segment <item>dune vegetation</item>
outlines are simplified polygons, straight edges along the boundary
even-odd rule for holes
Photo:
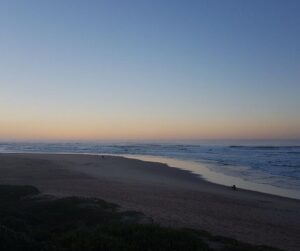
[[[112,204],[96,198],[84,198],[74,197],[58,198],[40,193],[35,187],[27,186],[0,185],[0,250],[11,251],[88,251],[128,251],[142,250],[147,251],[178,250],[243,250],[264,251],[277,249],[265,246],[254,246],[231,239],[212,235],[204,231],[188,229],[173,229],[159,226],[153,223],[151,219],[141,213],[132,211],[121,211],[118,205]]]

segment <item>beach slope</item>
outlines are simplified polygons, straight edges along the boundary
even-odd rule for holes
[[[125,210],[134,210],[142,212],[161,225],[175,227],[185,227],[205,230],[217,235],[230,237],[254,244],[264,244],[287,250],[300,250],[300,201],[261,193],[242,190],[234,191],[227,187],[210,183],[203,180],[191,173],[162,164],[112,156],[102,156],[63,154],[0,154],[0,184],[29,185],[37,187],[41,192],[58,196],[71,196],[98,197],[110,202],[119,204]]]

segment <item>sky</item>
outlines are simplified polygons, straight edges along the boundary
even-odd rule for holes
[[[180,0],[151,1],[139,0],[102,0],[56,0],[28,1],[0,0],[0,140],[46,140],[191,139],[300,139],[300,1],[286,0],[218,0]]]

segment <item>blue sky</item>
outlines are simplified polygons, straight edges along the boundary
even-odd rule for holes
[[[244,1],[198,1],[1,1],[0,6],[0,89],[0,138],[146,138],[300,138],[300,5],[299,1],[254,0]]]

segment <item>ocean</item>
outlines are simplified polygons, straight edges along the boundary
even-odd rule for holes
[[[129,142],[115,143],[84,142],[76,143],[72,142],[62,143],[43,143],[37,142],[31,143],[21,142],[4,142],[0,143],[0,152],[4,153],[15,152],[54,153],[72,153],[95,154],[110,154],[164,162],[170,165],[185,169],[201,175],[205,179],[217,183],[228,185],[232,184],[233,182],[243,188],[286,196],[300,199],[300,142],[296,141],[284,142],[273,142],[253,141],[251,142],[234,142],[174,143],[139,143]]]

